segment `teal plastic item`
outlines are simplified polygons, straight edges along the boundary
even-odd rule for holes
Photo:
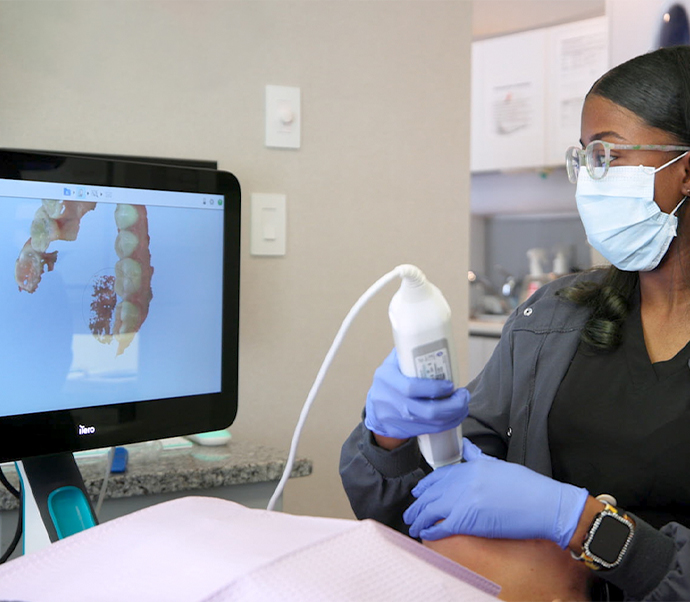
[[[214,446],[227,444],[231,439],[231,433],[226,429],[222,429],[220,430],[212,431],[185,436],[192,442],[204,446]]]
[[[96,525],[90,506],[82,490],[73,486],[63,486],[50,493],[48,497],[48,510],[55,526],[58,537],[62,539]]]

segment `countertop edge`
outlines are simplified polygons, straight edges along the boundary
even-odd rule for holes
[[[143,453],[135,449],[130,454],[127,470],[122,473],[110,473],[104,499],[112,499],[187,491],[191,492],[226,486],[279,481],[286,466],[287,453],[265,447],[231,441],[228,445],[213,447],[194,446],[182,449],[165,450]],[[102,486],[105,470],[104,458],[76,459],[87,490],[93,501],[97,499]],[[311,460],[299,457],[294,463],[290,478],[306,477],[312,473],[313,467]],[[18,500],[0,486],[0,511],[18,509]],[[12,485],[18,488],[19,480],[16,469],[5,470],[5,475]]]

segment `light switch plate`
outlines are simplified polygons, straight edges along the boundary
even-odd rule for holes
[[[277,256],[285,255],[286,251],[286,196],[282,194],[252,193],[251,198],[251,226],[250,251],[252,255]]]
[[[301,142],[301,115],[300,88],[280,86],[266,85],[266,106],[265,143],[267,147],[282,148],[300,148]]]

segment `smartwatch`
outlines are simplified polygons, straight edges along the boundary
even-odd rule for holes
[[[574,557],[582,561],[590,568],[594,570],[609,569],[615,568],[621,563],[634,535],[635,527],[633,520],[607,502],[604,508],[595,518],[585,538],[582,555]]]

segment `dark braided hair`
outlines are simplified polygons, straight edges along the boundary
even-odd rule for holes
[[[680,145],[690,145],[690,46],[678,46],[662,49],[639,56],[613,68],[596,82],[587,94],[601,96],[631,111],[650,126],[671,133]],[[558,291],[559,296],[580,305],[591,308],[591,315],[582,332],[581,340],[595,350],[609,351],[618,347],[621,341],[621,329],[631,307],[631,301],[639,279],[637,272],[625,272],[611,265],[603,280],[582,282]]]

